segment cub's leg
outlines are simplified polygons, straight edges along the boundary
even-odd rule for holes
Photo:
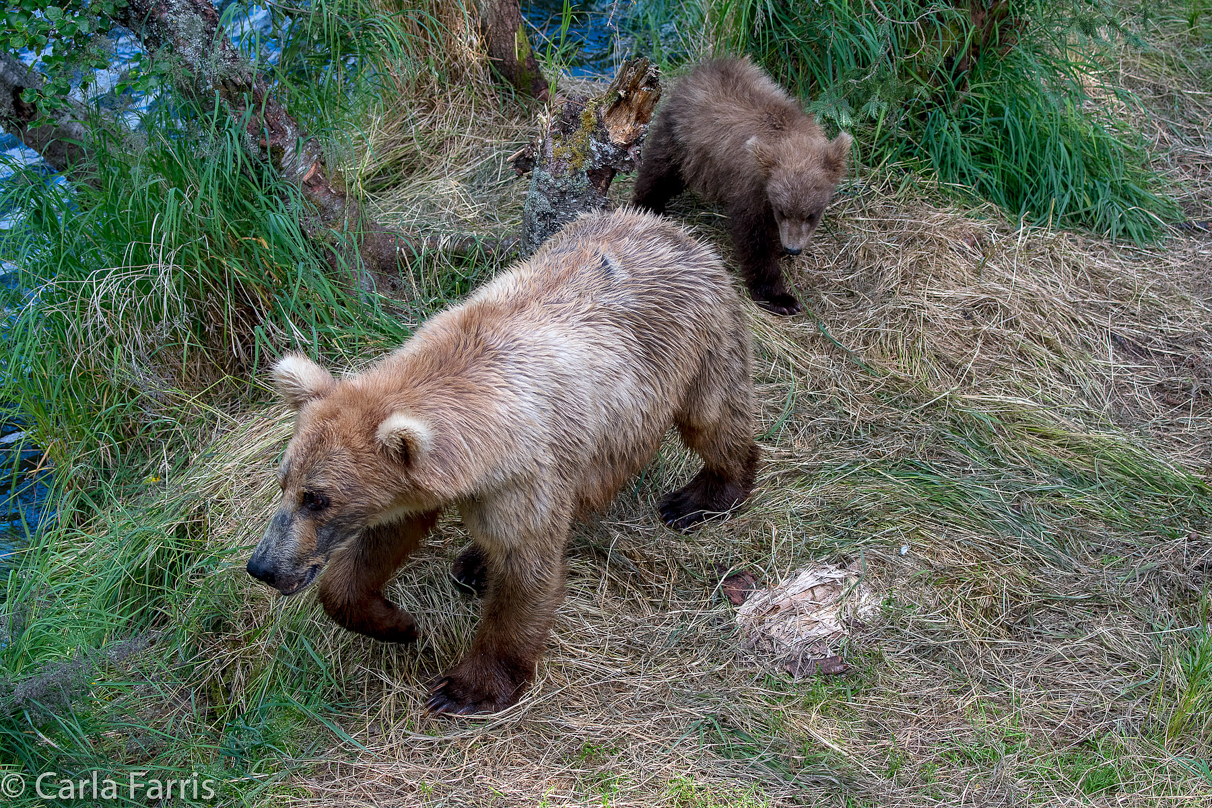
[[[487,561],[482,550],[473,543],[462,552],[452,564],[451,574],[456,583],[462,588],[470,591],[477,596],[483,596],[487,588],[488,576]]]
[[[319,584],[319,598],[325,610],[334,621],[347,629],[384,642],[412,642],[417,636],[414,617],[389,601],[382,595],[382,589],[403,562],[419,545],[437,521],[438,511],[409,517],[402,521],[368,528],[358,537],[334,553]]]
[[[508,543],[491,540],[483,542],[488,569],[488,586],[479,630],[468,654],[439,680],[431,692],[427,705],[430,711],[463,714],[499,711],[515,703],[532,680],[549,635],[555,612],[564,595],[565,569],[564,550],[570,519],[564,518],[558,528],[537,535],[515,536]]]
[[[748,340],[741,330],[744,326],[736,321],[719,350],[709,355],[675,422],[683,442],[703,459],[704,467],[687,485],[667,495],[658,507],[662,519],[672,528],[684,531],[704,520],[721,516],[746,500],[753,488],[760,451],[754,440],[754,397],[751,375]]]
[[[782,249],[777,223],[768,204],[752,206],[741,202],[730,205],[728,210],[729,228],[738,262],[753,299],[759,306],[779,315],[793,315],[803,310],[801,304],[790,292],[785,284],[779,262]]]
[[[665,134],[667,127],[660,127],[650,134],[643,147],[642,160],[633,194],[633,204],[656,213],[663,213],[668,201],[685,190],[686,185],[675,159],[677,150],[671,138]]]

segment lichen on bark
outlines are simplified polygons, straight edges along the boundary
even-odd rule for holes
[[[658,70],[646,58],[624,63],[609,88],[597,96],[575,98],[565,101],[548,119],[538,140],[522,157],[523,162],[533,162],[531,182],[523,212],[521,253],[529,255],[567,223],[583,213],[604,208],[608,205],[608,189],[617,172],[634,170],[639,150],[660,93]]]

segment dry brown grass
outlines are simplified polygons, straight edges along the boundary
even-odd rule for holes
[[[329,667],[325,698],[342,705],[337,723],[358,745],[333,739],[278,772],[298,804],[333,805],[954,805],[1191,805],[1212,800],[1212,785],[1175,759],[1212,757],[1208,717],[1199,713],[1167,735],[1188,683],[1179,661],[1206,606],[1212,551],[1206,515],[1212,405],[1212,241],[1190,235],[1146,251],[1070,234],[1015,228],[990,208],[964,209],[864,176],[845,189],[813,251],[791,269],[812,314],[781,321],[752,308],[767,463],[752,507],[728,522],[684,538],[662,527],[651,506],[660,495],[694,467],[674,441],[604,517],[577,529],[571,543],[569,591],[537,683],[521,704],[501,715],[474,721],[434,719],[422,711],[426,684],[462,654],[475,630],[477,604],[456,593],[445,570],[467,538],[453,518],[444,522],[431,547],[406,567],[391,591],[420,621],[425,636],[415,648],[394,649],[341,632],[308,599],[278,603],[235,568],[221,574],[247,601],[235,622],[251,643],[222,642],[205,651],[215,686],[248,703],[282,632],[304,633]],[[717,565],[752,568],[769,583],[808,561],[861,560],[868,580],[888,595],[881,618],[857,631],[846,652],[857,672],[841,679],[794,682],[749,660],[738,648],[732,609],[717,592]],[[283,415],[257,415],[223,438],[186,487],[224,492],[211,511],[211,529],[235,545],[260,534],[274,495],[271,467],[290,429]],[[466,194],[481,206],[464,221],[482,224],[514,201],[518,186],[487,171],[456,174],[462,190],[428,196],[434,206]],[[726,249],[716,212],[683,200],[673,212]],[[487,144],[498,161],[513,145]]]
[[[1179,232],[1158,248],[1132,248],[1066,232],[1017,227],[991,207],[960,207],[893,174],[858,176],[844,188],[812,250],[788,268],[810,313],[779,320],[750,307],[757,347],[764,468],[751,506],[731,520],[683,537],[662,527],[652,508],[659,495],[692,473],[695,462],[673,441],[604,516],[577,528],[570,543],[569,589],[536,684],[519,706],[480,720],[434,719],[422,710],[427,684],[462,655],[476,629],[478,605],[455,591],[445,571],[468,537],[451,516],[390,589],[418,617],[424,636],[414,648],[386,647],[336,629],[309,598],[280,602],[233,565],[199,587],[237,593],[230,631],[200,635],[207,679],[188,684],[193,693],[221,692],[226,703],[253,707],[283,645],[306,636],[325,674],[314,683],[347,741],[315,721],[314,736],[291,739],[299,753],[258,774],[298,805],[528,805],[691,806],[760,805],[1212,805],[1212,777],[1197,772],[1212,756],[1212,675],[1182,662],[1207,640],[1212,547],[1207,481],[1212,468],[1212,237]],[[379,216],[406,229],[507,234],[515,228],[525,186],[503,162],[534,130],[526,109],[487,102],[474,88],[430,87],[426,101],[402,86],[400,106],[376,121],[357,176],[393,186],[375,199]],[[845,652],[855,671],[847,677],[794,682],[740,651],[733,609],[718,593],[719,567],[749,568],[768,583],[816,560],[861,563],[866,580],[887,596],[879,619],[857,628]],[[208,494],[210,534],[231,548],[249,546],[262,531],[276,493],[271,467],[290,430],[286,415],[246,414],[197,459],[182,488]],[[1206,130],[1173,126],[1172,169],[1193,215],[1208,217]],[[671,211],[728,254],[719,212],[683,198]],[[442,300],[461,269],[435,258],[402,286]]]

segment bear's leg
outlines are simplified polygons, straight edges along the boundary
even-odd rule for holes
[[[729,228],[738,262],[753,298],[758,305],[778,315],[793,315],[803,310],[801,304],[790,292],[785,284],[779,262],[782,247],[777,224],[768,204],[757,206],[747,204],[752,200],[746,199],[744,203],[732,204],[728,210]]]
[[[319,586],[319,598],[325,610],[334,621],[349,630],[385,642],[411,642],[417,637],[414,619],[409,613],[387,600],[381,590],[403,562],[418,546],[437,521],[437,511],[410,517],[402,521],[368,528],[358,537],[335,553],[326,568]]]
[[[684,191],[686,186],[674,157],[677,150],[672,140],[664,135],[666,129],[662,128],[650,135],[643,148],[643,156],[633,193],[633,202],[636,206],[658,213],[663,213],[669,200]]]
[[[548,638],[556,609],[563,598],[565,570],[563,547],[567,529],[560,536],[516,538],[507,546],[493,542],[486,550],[489,572],[489,583],[480,628],[468,654],[433,687],[426,707],[432,712],[462,714],[499,711],[515,703],[531,682]]]
[[[721,516],[745,501],[753,488],[760,451],[754,440],[754,398],[748,357],[740,352],[748,350],[748,342],[739,333],[734,340],[725,335],[726,345],[709,358],[695,383],[691,387],[692,392],[675,421],[683,442],[703,459],[704,467],[689,484],[667,495],[658,507],[661,518],[672,528],[683,531],[704,520]]]

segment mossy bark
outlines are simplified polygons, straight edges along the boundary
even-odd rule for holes
[[[524,207],[521,251],[529,256],[545,241],[582,213],[608,206],[608,189],[617,172],[634,170],[640,147],[660,94],[658,70],[647,59],[641,58],[624,64],[607,90],[600,95],[589,98],[577,98],[564,102],[549,120],[537,142],[519,155],[515,163],[521,170],[532,169],[531,184]]]
[[[541,101],[547,101],[549,96],[548,84],[541,72],[528,39],[518,0],[480,0],[476,5],[479,21],[480,34],[484,41],[491,64],[500,75],[520,92]]]

